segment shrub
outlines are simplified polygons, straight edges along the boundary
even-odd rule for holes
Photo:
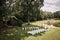
[[[57,27],[60,27],[60,22],[55,22],[53,25]]]
[[[22,27],[22,25],[23,21],[19,19],[11,19],[7,21],[7,25],[10,26],[17,26]]]
[[[21,20],[19,20],[17,24],[19,27],[22,27],[23,21]]]

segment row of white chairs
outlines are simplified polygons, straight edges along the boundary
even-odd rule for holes
[[[33,29],[41,29],[38,27],[23,27],[22,30],[25,30],[30,29],[28,30]]]
[[[43,24],[43,29],[40,29],[29,31],[26,33],[34,35],[39,33],[44,32],[48,29],[50,28],[54,28],[56,26],[51,25]]]
[[[44,32],[47,30],[45,29],[40,29],[36,30],[29,31],[26,33],[34,35],[39,33]]]

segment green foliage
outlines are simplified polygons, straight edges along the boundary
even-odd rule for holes
[[[0,40],[19,40],[24,39],[25,36],[26,38],[26,31],[23,31],[20,27],[16,27],[16,28],[7,29],[2,31],[0,31]]]
[[[2,17],[2,19],[5,23],[6,25],[7,21],[12,17],[10,16],[14,16],[15,14],[19,15],[18,19],[20,20],[21,19],[24,21],[28,21],[26,22],[30,23],[30,20],[39,20],[38,16],[39,18],[40,16],[39,15],[40,13],[40,9],[43,5],[44,0],[4,0],[0,2],[2,3],[2,4],[0,8],[2,13],[1,17],[2,15],[1,19]],[[4,16],[4,21],[3,19]],[[20,18],[19,19],[19,17],[20,17]]]
[[[27,34],[27,30],[22,30],[23,27],[16,27],[14,28],[9,29],[11,28],[7,29],[6,29],[2,31],[0,29],[0,40],[19,40],[23,39],[24,40],[24,37],[29,37],[31,35]],[[32,27],[30,26],[35,27],[35,25],[29,25],[30,27]],[[39,34],[41,33],[37,34],[37,35],[41,35]],[[28,28],[28,30],[29,30],[29,29]]]
[[[58,11],[54,13],[54,18],[60,19],[60,11]]]
[[[25,0],[21,1],[23,0],[19,0],[16,2],[17,6],[16,4],[16,9],[17,9],[21,12],[18,13],[23,14],[22,17],[23,21],[25,18],[25,21],[32,20],[36,20],[36,16],[37,18],[40,12],[40,8],[43,6],[43,2],[45,1],[41,0],[35,0],[37,1],[33,0],[31,0],[27,1],[29,0]],[[20,8],[19,9],[19,7],[20,7]],[[39,9],[38,10],[38,8],[39,8]],[[20,10],[21,10],[22,11],[20,11]]]
[[[3,17],[6,15],[4,15],[6,10],[5,9],[5,4],[6,0],[0,0],[0,31],[2,27],[3,28],[5,26],[3,22]]]
[[[7,21],[7,25],[10,26],[17,26],[22,27],[23,21],[16,18],[17,17],[13,17]]]

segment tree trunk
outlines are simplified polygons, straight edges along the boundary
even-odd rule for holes
[[[5,10],[4,7],[5,9],[4,5],[6,1],[4,0],[0,0],[0,31],[2,27],[3,29],[4,25],[3,20],[3,15],[5,14]]]
[[[0,30],[4,28],[5,26],[3,22],[3,13],[0,12]]]
[[[3,18],[1,12],[0,15],[0,28],[3,27]]]
[[[28,25],[30,25],[30,18],[29,11],[27,9],[28,16],[27,14],[28,18],[27,16],[28,21]]]
[[[28,25],[30,25],[30,20],[28,16]]]

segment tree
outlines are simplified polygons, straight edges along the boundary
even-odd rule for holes
[[[22,9],[23,10],[19,12],[24,14],[23,17],[23,18],[27,20],[28,24],[30,24],[30,20],[33,15],[35,15],[37,18],[37,20],[40,12],[40,9],[43,5],[44,0],[20,0],[17,2]]]
[[[39,12],[40,12],[40,8],[43,6],[43,2],[45,1],[42,0],[0,0],[0,28],[3,27],[5,27],[5,25],[8,19],[9,17],[10,19],[11,14],[13,17],[13,15],[21,13],[19,14],[23,14],[23,19],[24,17],[27,21],[29,25],[30,24],[30,20],[33,15],[39,17],[38,16]],[[5,20],[6,22],[4,23]],[[37,15],[35,15],[35,14],[36,14]]]
[[[60,18],[60,11],[56,11],[55,13],[54,11],[54,18],[58,18],[56,19]]]
[[[5,5],[6,0],[0,0],[0,30],[3,26],[4,27],[3,19],[5,12],[5,8],[4,3]]]
[[[7,20],[4,18],[7,18],[7,15],[10,15],[12,11],[11,9],[12,9],[13,0],[0,0],[0,28],[2,28],[6,27],[5,22],[3,22]]]

